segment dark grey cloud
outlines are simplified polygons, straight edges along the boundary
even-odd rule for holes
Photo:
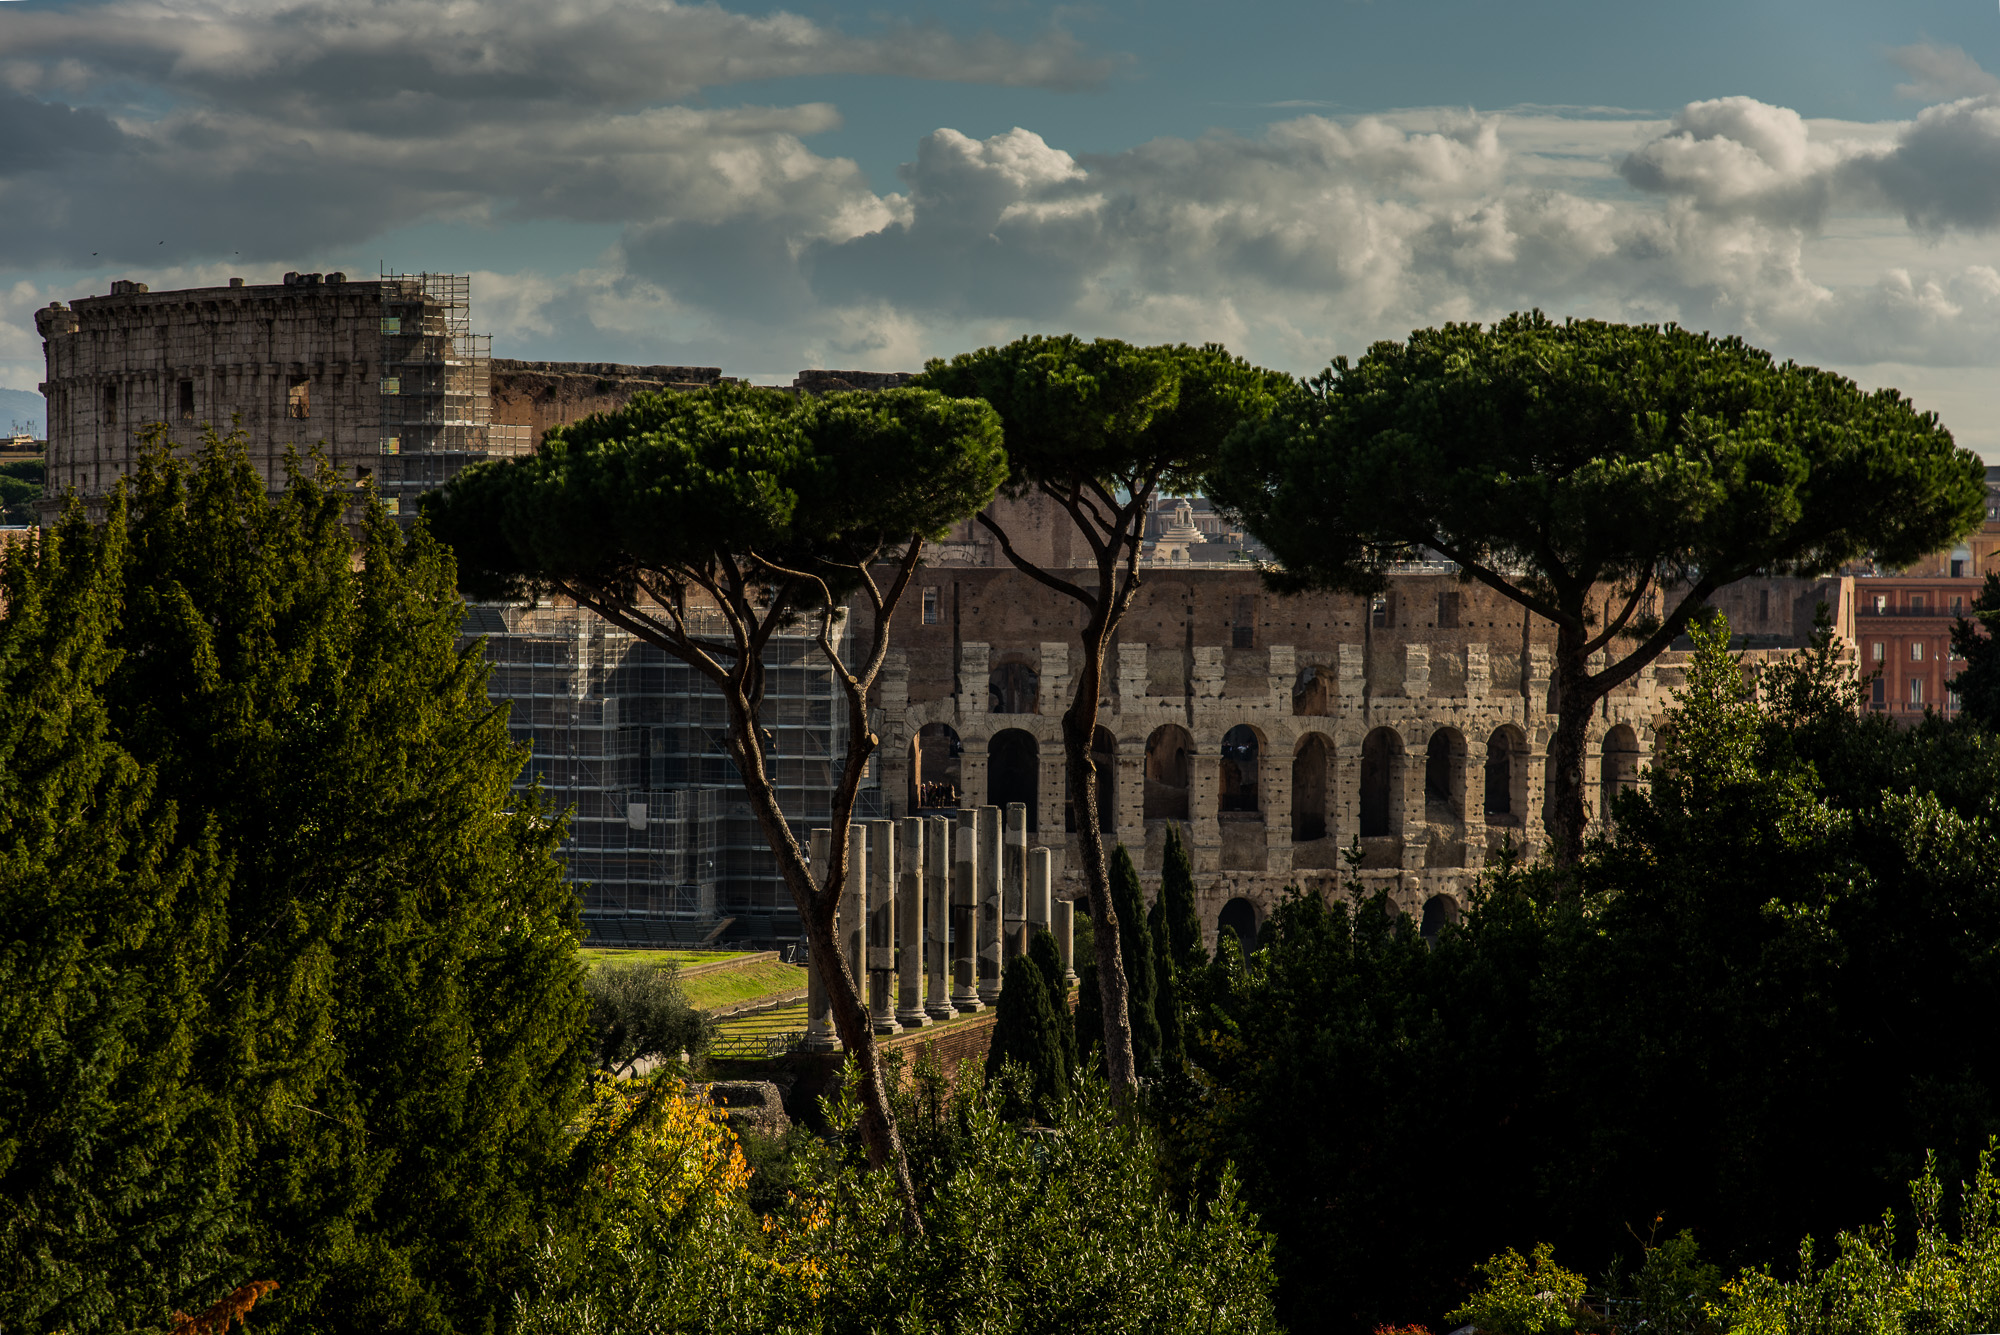
[[[83,164],[78,159],[99,158],[123,148],[124,135],[106,114],[96,109],[74,107],[58,102],[41,100],[0,88],[0,177]]]
[[[1927,233],[1961,230],[1984,233],[2000,227],[2000,94],[1988,94],[1924,110],[1889,152],[1861,158],[1853,164],[1853,175],[1869,183],[1904,214],[1911,227]]]

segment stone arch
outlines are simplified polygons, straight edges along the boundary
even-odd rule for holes
[[[1528,747],[1525,733],[1513,724],[1502,724],[1488,738],[1484,780],[1483,809],[1487,824],[1525,828],[1528,802]]]
[[[993,663],[989,673],[988,685],[989,693],[988,712],[994,714],[1033,714],[1038,710],[1039,675],[1031,664],[1014,659]]]
[[[1242,812],[1253,813],[1261,810],[1258,777],[1262,743],[1256,728],[1238,723],[1225,733],[1221,741],[1218,792],[1218,813]]]
[[[1189,799],[1193,742],[1186,729],[1174,724],[1167,724],[1155,729],[1146,744],[1143,816],[1145,820],[1166,819],[1186,821],[1190,819]]]
[[[1322,839],[1328,837],[1327,810],[1327,794],[1331,770],[1332,748],[1324,734],[1307,733],[1297,744],[1293,762],[1291,792],[1292,839],[1295,844]]]
[[[1024,729],[1007,729],[995,735],[988,745],[988,804],[1004,808],[1011,803],[1020,802],[1026,805],[1028,830],[1038,829],[1039,746],[1036,738]]]
[[[1437,894],[1430,897],[1423,906],[1420,931],[1425,942],[1434,944],[1444,927],[1458,923],[1461,919],[1461,913],[1455,898],[1446,894]]]
[[[1218,916],[1217,925],[1218,942],[1224,927],[1234,928],[1246,954],[1257,947],[1258,925],[1258,913],[1255,905],[1250,899],[1240,896],[1231,899],[1224,904]]]
[[[1363,741],[1360,760],[1359,833],[1362,838],[1390,837],[1399,834],[1402,815],[1401,793],[1404,763],[1404,746],[1400,735],[1392,728],[1378,727],[1367,734]]]
[[[1604,736],[1601,752],[1599,816],[1608,832],[1613,826],[1613,799],[1617,794],[1637,787],[1640,762],[1639,740],[1632,727],[1621,723],[1611,728]]]
[[[961,761],[963,746],[957,732],[946,723],[923,724],[911,744],[909,811],[957,808],[961,799]]]
[[[1098,799],[1099,830],[1105,833],[1114,833],[1116,824],[1116,766],[1117,744],[1115,737],[1106,727],[1098,726],[1093,736],[1092,759],[1095,768]],[[1064,759],[1065,824],[1067,832],[1074,833],[1078,829],[1075,798]]]
[[[1465,776],[1467,747],[1463,736],[1456,728],[1440,727],[1433,732],[1427,744],[1425,767],[1426,820],[1462,823],[1465,818]]]

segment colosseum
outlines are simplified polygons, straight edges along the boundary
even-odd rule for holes
[[[1151,559],[1113,646],[1095,749],[1101,781],[1099,828],[1131,851],[1149,885],[1156,881],[1168,823],[1179,822],[1191,850],[1205,923],[1257,928],[1287,888],[1387,890],[1392,902],[1430,930],[1461,912],[1478,874],[1506,842],[1529,858],[1540,852],[1547,748],[1556,723],[1549,702],[1554,627],[1483,586],[1463,582],[1447,567],[1396,570],[1383,596],[1273,595],[1250,563]],[[1062,765],[1061,715],[1070,700],[1080,618],[1075,604],[1018,572],[964,527],[925,565],[895,617],[892,654],[878,693],[882,804],[892,816],[966,803],[1026,803],[1035,840],[1066,854],[1066,890],[1078,894],[1076,820]],[[1589,734],[1586,780],[1596,821],[1616,790],[1636,784],[1651,756],[1656,725],[1685,674],[1686,650],[1668,653],[1602,702]],[[1853,578],[1748,580],[1719,593],[1749,664],[1806,642],[1821,602],[1851,644],[1854,612]],[[1063,565],[1059,524],[1017,524],[1041,535],[1032,559]],[[1342,855],[1359,839],[1361,863],[1351,874]]]

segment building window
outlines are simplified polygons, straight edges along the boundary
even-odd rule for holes
[[[1877,708],[1881,708],[1885,705],[1886,697],[1886,682],[1878,675],[1872,682],[1872,704]]]
[[[1951,612],[1954,617],[1962,616],[1964,601],[1962,595],[1953,595],[1951,601]]]
[[[1910,659],[1914,662],[1920,662],[1924,660],[1924,643],[1920,641],[1913,641],[1910,645]]]
[[[1947,689],[1947,712],[1957,712],[1961,707],[1960,697],[1957,690]]]
[[[1878,594],[1873,596],[1873,609],[1875,613],[1880,614],[1886,613],[1888,604],[1888,599],[1886,595]]]
[[[195,386],[193,380],[180,380],[178,384],[178,411],[181,422],[194,422],[196,413],[195,404]]]
[[[941,617],[939,590],[935,587],[927,587],[923,590],[922,603],[922,620],[925,625],[939,624]]]
[[[1455,629],[1459,627],[1460,593],[1456,591],[1439,592],[1437,599],[1437,628]]]
[[[380,332],[385,335],[400,335],[400,317],[382,317]]]
[[[1255,640],[1255,606],[1254,597],[1250,595],[1240,595],[1235,599],[1232,626],[1232,647],[1239,649],[1253,648]]]
[[[1871,660],[1878,663],[1884,662],[1886,657],[1886,643],[1878,641],[1871,644]]]
[[[1372,599],[1370,613],[1371,626],[1379,628],[1393,627],[1393,606],[1387,593],[1377,593]]]
[[[1926,602],[1924,594],[1911,594],[1909,600],[1909,610],[1913,613],[1922,613],[1925,609]]]
[[[385,396],[400,395],[400,378],[391,377],[382,379],[380,383],[380,393]]]
[[[1910,678],[1909,683],[1909,701],[1912,706],[1920,706],[1923,702],[1923,678]]]
[[[114,426],[118,425],[119,388],[115,385],[106,385],[103,396],[103,420],[105,425]]]
[[[1952,578],[1964,578],[1967,561],[1961,558],[1953,557],[1950,563],[1950,574]]]
[[[306,377],[291,377],[288,384],[287,417],[297,419],[310,418],[310,379]]]

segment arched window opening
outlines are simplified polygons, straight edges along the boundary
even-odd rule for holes
[[[1292,777],[1292,837],[1295,843],[1327,838],[1327,795],[1330,753],[1326,740],[1321,734],[1309,734],[1300,741],[1294,758]]]
[[[989,712],[996,714],[1031,714],[1037,712],[1038,686],[1038,673],[1026,663],[1006,662],[993,667],[989,674]]]
[[[1396,833],[1394,822],[1400,815],[1400,803],[1395,800],[1396,781],[1401,777],[1402,746],[1400,737],[1390,728],[1378,728],[1368,734],[1363,743],[1361,757],[1359,831],[1362,838],[1385,837]]]
[[[1256,731],[1249,726],[1238,724],[1224,734],[1221,747],[1218,806],[1220,813],[1259,811],[1258,782],[1259,741]]]
[[[1483,810],[1488,823],[1513,826],[1524,825],[1527,801],[1527,751],[1525,737],[1515,728],[1509,725],[1495,730],[1488,740],[1484,773]]]
[[[1634,730],[1628,725],[1621,724],[1612,728],[1605,737],[1602,750],[1600,778],[1600,818],[1608,832],[1614,825],[1614,797],[1637,786],[1639,770],[1639,744]]]
[[[1114,833],[1116,821],[1116,740],[1107,728],[1100,726],[1095,730],[1091,755],[1096,775],[1100,832]],[[1064,772],[1065,788],[1065,828],[1068,833],[1077,833],[1076,801],[1065,762]]]
[[[1443,728],[1432,734],[1427,747],[1425,771],[1426,819],[1436,821],[1462,822],[1464,815],[1465,741],[1455,729]]]
[[[1456,924],[1461,920],[1460,908],[1452,897],[1440,894],[1431,897],[1424,905],[1420,927],[1422,938],[1428,943],[1434,943],[1446,926]]]
[[[1236,897],[1228,901],[1221,910],[1218,920],[1218,944],[1224,928],[1234,930],[1246,954],[1256,949],[1258,942],[1258,916],[1255,905],[1248,898]]]
[[[1189,794],[1191,739],[1185,729],[1171,723],[1156,729],[1147,742],[1143,812],[1145,820],[1172,819],[1185,821],[1190,819]]]
[[[1008,729],[994,736],[988,747],[988,804],[1004,808],[1011,803],[1023,803],[1027,809],[1028,830],[1037,830],[1038,808],[1039,751],[1036,739],[1023,729]]]
[[[932,723],[923,726],[912,743],[910,807],[912,811],[930,809],[954,809],[960,805],[961,759],[964,750],[959,736],[948,724]]]

